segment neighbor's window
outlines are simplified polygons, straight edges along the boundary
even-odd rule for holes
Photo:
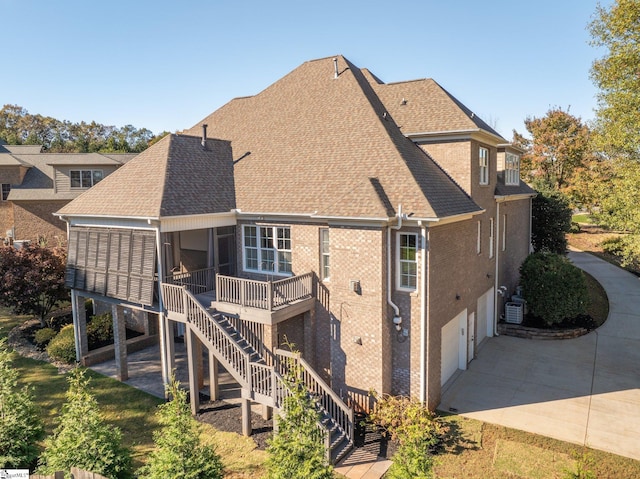
[[[490,217],[489,224],[489,258],[493,258],[494,254],[494,219]]]
[[[70,179],[72,188],[90,188],[103,179],[103,170],[70,170]]]
[[[321,275],[323,280],[328,280],[330,277],[330,269],[329,228],[321,228],[320,231],[320,245],[321,267]]]
[[[291,260],[291,240],[290,227],[245,225],[243,229],[244,270],[248,270],[266,273],[289,274],[292,272]]]
[[[520,179],[519,174],[520,160],[519,156],[511,153],[506,153],[505,168],[505,184],[515,186],[519,185],[519,181]]]
[[[417,241],[418,235],[413,233],[400,233],[398,236],[398,288],[405,290],[415,290],[417,281]]]
[[[2,201],[7,201],[7,199],[11,189],[11,185],[9,184],[1,184],[1,197]]]
[[[489,151],[487,148],[481,147],[479,149],[479,183],[482,185],[489,185]]]

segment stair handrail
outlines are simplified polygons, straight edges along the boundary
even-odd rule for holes
[[[333,420],[339,428],[343,431],[351,442],[354,438],[354,410],[346,404],[302,357],[301,353],[279,349],[275,349],[276,358],[282,357],[292,359],[299,365],[302,366],[304,374],[303,381],[310,393],[315,396],[320,406]],[[283,361],[278,360],[276,363],[281,370],[283,367]],[[279,375],[283,375],[283,371],[278,371]]]

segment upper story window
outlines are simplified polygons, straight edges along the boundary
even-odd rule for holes
[[[70,174],[71,188],[90,188],[103,179],[103,170],[70,170]]]
[[[489,224],[489,237],[488,242],[489,254],[489,258],[493,258],[494,254],[494,219],[490,217]]]
[[[1,184],[1,200],[3,201],[7,201],[8,197],[9,194],[11,189],[11,185],[9,184]]]
[[[398,253],[398,289],[413,291],[416,289],[417,279],[417,257],[418,235],[414,233],[398,233],[398,243],[397,247]]]
[[[480,185],[489,185],[489,150],[483,147],[479,147],[479,181]]]
[[[320,251],[321,267],[320,271],[322,280],[329,280],[330,276],[330,257],[329,228],[321,228],[320,231]]]
[[[243,231],[244,270],[253,271],[264,273],[281,274],[290,274],[292,271],[291,258],[291,239],[289,227],[275,226],[244,225]]]
[[[520,164],[520,160],[519,156],[511,153],[506,153],[505,166],[505,185],[510,185],[515,186],[519,185],[520,175],[519,170]]]

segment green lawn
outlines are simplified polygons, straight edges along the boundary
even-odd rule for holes
[[[587,213],[579,213],[581,214],[576,214],[572,216],[572,222],[584,224],[593,224],[593,219],[591,215]]]

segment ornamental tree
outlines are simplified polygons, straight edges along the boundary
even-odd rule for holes
[[[10,246],[0,246],[0,304],[10,308],[14,313],[34,315],[40,319],[41,325],[45,327],[45,319],[58,303],[69,299],[69,293],[64,284],[66,257],[64,250],[56,248],[46,248],[35,245],[27,245],[18,250]]]
[[[38,456],[37,441],[43,437],[44,430],[30,387],[18,388],[18,371],[12,367],[12,354],[6,346],[6,337],[0,340],[0,468],[29,468]]]
[[[72,466],[115,479],[129,475],[131,468],[131,451],[122,445],[122,435],[121,430],[105,422],[99,410],[97,401],[89,390],[89,380],[84,369],[76,367],[68,376],[69,388],[66,394],[66,402],[59,417],[59,423],[52,436],[45,439],[45,449],[39,459],[38,474],[52,474],[56,471],[69,471]]]
[[[172,400],[158,407],[157,416],[161,428],[153,433],[155,448],[151,453],[146,465],[138,470],[138,478],[143,479],[221,479],[223,475],[223,466],[220,458],[214,448],[201,442],[200,435],[200,426],[192,416],[185,391],[179,387],[179,382],[172,378],[167,387],[167,394]]]

